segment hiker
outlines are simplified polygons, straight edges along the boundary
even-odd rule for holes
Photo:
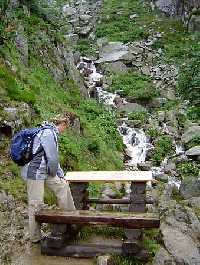
[[[27,181],[28,207],[30,240],[34,243],[38,243],[41,239],[41,235],[40,226],[35,220],[35,212],[41,209],[43,205],[44,195],[44,183],[51,190],[53,191],[57,198],[58,205],[61,209],[71,211],[75,210],[74,202],[71,193],[69,185],[64,178],[64,174],[61,168],[59,163],[58,152],[58,145],[57,138],[58,134],[64,132],[65,128],[69,127],[74,121],[76,117],[73,113],[68,112],[66,113],[57,115],[53,120],[52,118],[52,123],[44,122],[41,125],[45,127],[42,131],[41,129],[38,134],[34,137],[32,150],[33,154],[33,159],[22,167],[21,172],[22,177]]]

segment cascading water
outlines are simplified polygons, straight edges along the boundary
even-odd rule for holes
[[[131,166],[139,164],[137,163],[145,162],[146,156],[146,154],[150,147],[150,145],[144,132],[142,129],[138,129],[132,128],[127,126],[125,122],[120,126],[119,125],[118,129],[123,138],[123,142],[126,146],[126,151],[125,149],[126,154],[130,157],[130,159],[127,164],[127,165]]]
[[[121,135],[123,139],[123,143],[124,143],[126,147],[125,151],[127,155],[130,159],[126,164],[128,166],[137,166],[138,163],[145,162],[146,154],[148,150],[152,147],[148,142],[147,137],[142,129],[138,129],[132,128],[127,125],[125,120],[122,125],[118,127],[118,130]],[[94,63],[89,58],[81,57],[81,61],[77,67],[84,76],[85,74],[86,84],[89,90],[90,91],[95,89],[96,95],[99,102],[103,102],[106,106],[116,107],[115,102],[115,98],[120,96],[116,93],[111,93],[102,89],[101,85],[101,81],[103,77],[102,73],[98,73]],[[122,98],[122,100],[125,105],[126,101]]]

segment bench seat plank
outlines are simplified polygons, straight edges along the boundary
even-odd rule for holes
[[[160,224],[159,218],[153,214],[149,213],[128,213],[102,212],[82,210],[71,211],[51,210],[42,210],[35,214],[36,221],[41,223],[64,224],[89,224],[87,225],[95,224],[93,225],[100,224],[105,224],[109,225],[125,227],[130,228],[158,228]]]
[[[151,181],[153,180],[151,171],[87,171],[89,172],[81,171],[75,171],[73,172],[67,172],[65,176],[66,179],[71,182],[111,182],[116,181],[125,182],[129,181],[138,182],[146,182]]]

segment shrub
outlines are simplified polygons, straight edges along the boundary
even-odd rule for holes
[[[153,152],[152,157],[153,162],[157,165],[159,165],[166,156],[170,153],[171,153],[172,149],[172,141],[170,137],[168,136],[162,136],[158,138],[155,143],[155,148]]]
[[[148,117],[148,113],[145,111],[134,111],[128,114],[128,119],[131,120],[139,120],[143,123],[147,121]]]
[[[198,163],[194,161],[190,161],[188,162],[184,162],[177,165],[177,169],[179,173],[182,177],[195,176],[196,178],[199,174],[200,167]]]

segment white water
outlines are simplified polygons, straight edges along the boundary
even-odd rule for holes
[[[147,138],[143,130],[142,129],[138,129],[132,128],[127,126],[125,122],[120,126],[119,125],[118,129],[123,138],[123,142],[126,146],[126,154],[131,158],[128,162],[127,165],[131,166],[133,165],[137,165],[138,163],[145,162],[147,150],[151,149],[150,148],[150,144],[148,143]]]

